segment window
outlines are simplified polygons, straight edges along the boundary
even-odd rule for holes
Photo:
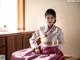
[[[17,0],[0,0],[0,28],[3,28],[5,24],[7,26],[8,30],[13,30],[17,29]]]

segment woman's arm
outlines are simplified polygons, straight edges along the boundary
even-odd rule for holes
[[[60,28],[59,33],[57,39],[58,37],[58,45],[60,49],[63,47],[64,42],[64,38],[62,30]]]
[[[38,48],[38,45],[36,41],[38,40],[40,35],[39,34],[39,30],[36,31],[36,32],[32,34],[32,36],[29,40],[30,44],[32,49],[34,49]]]

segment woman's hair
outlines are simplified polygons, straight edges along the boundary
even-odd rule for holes
[[[47,11],[45,13],[45,17],[49,14],[55,17],[53,18],[56,18],[56,13],[54,9],[47,9]],[[56,20],[53,22],[56,23]]]

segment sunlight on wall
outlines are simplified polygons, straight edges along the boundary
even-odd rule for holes
[[[32,1],[32,0],[26,0],[25,6],[26,5],[25,11],[26,15],[25,13],[26,26],[26,30],[29,31],[35,31],[39,26],[44,25],[45,21],[44,16],[44,11],[40,8],[39,10],[39,6],[34,3],[37,3]]]
[[[17,29],[17,0],[0,0],[0,28],[3,28],[5,24],[7,26],[8,30],[13,30]]]

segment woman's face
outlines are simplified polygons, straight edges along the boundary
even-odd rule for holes
[[[55,18],[53,15],[49,14],[46,16],[46,18],[48,26],[52,26],[54,24]]]

